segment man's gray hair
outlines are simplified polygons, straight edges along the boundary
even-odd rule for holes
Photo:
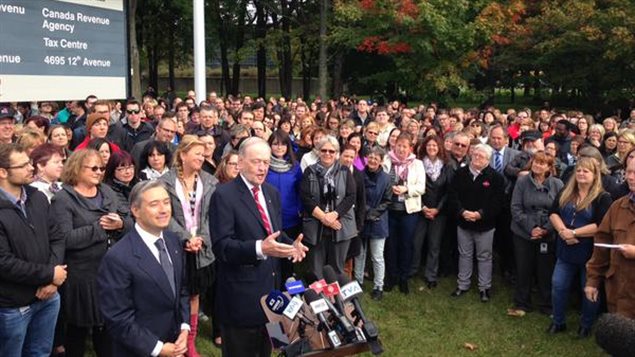
[[[472,148],[472,152],[479,151],[484,154],[485,154],[488,160],[490,160],[492,156],[493,150],[489,145],[485,144],[477,144]]]
[[[136,184],[132,189],[129,198],[131,207],[139,208],[141,204],[142,199],[142,195],[146,192],[152,189],[160,187],[167,191],[165,184],[160,180],[153,180],[149,181],[142,181]]]
[[[240,157],[245,157],[246,152],[249,147],[260,144],[264,145],[268,148],[270,147],[269,146],[267,142],[263,139],[259,137],[254,136],[252,137],[246,138],[240,145],[238,153]]]
[[[334,136],[330,135],[327,135],[321,139],[318,143],[314,143],[315,147],[317,150],[321,150],[324,145],[328,143],[330,143],[335,149],[338,153],[340,150],[340,146],[338,141]]]

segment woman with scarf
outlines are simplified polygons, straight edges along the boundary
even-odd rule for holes
[[[301,233],[302,227],[302,221],[301,217],[302,205],[300,198],[300,183],[302,179],[302,172],[293,152],[291,139],[288,134],[282,131],[276,131],[270,137],[268,141],[271,148],[272,157],[266,181],[276,187],[280,193],[282,212],[282,228],[289,237],[296,237]],[[293,264],[287,260],[281,260],[281,271],[283,281],[293,275]]]
[[[356,199],[356,188],[354,179],[351,172],[348,168],[341,166],[337,159],[337,155],[340,150],[339,143],[335,137],[328,135],[316,143],[316,148],[319,154],[318,162],[308,167],[304,172],[301,184],[300,195],[304,209],[303,227],[304,241],[311,246],[307,258],[309,265],[309,271],[313,273],[319,278],[323,277],[322,270],[325,265],[330,265],[339,273],[343,273],[348,250],[351,239],[357,235],[357,230],[353,207]]]
[[[186,254],[187,273],[190,292],[190,331],[187,342],[188,356],[193,357],[199,357],[194,342],[197,334],[199,310],[199,296],[206,293],[207,289],[212,285],[214,277],[213,263],[215,259],[212,249],[212,245],[209,231],[208,214],[211,197],[218,181],[215,177],[203,171],[202,167],[204,159],[205,144],[194,135],[184,135],[174,154],[174,161],[172,169],[160,178],[165,184],[171,200],[172,212],[168,230],[178,234],[183,244]]]
[[[426,244],[425,275],[426,286],[430,289],[437,287],[440,250],[447,220],[446,209],[447,195],[452,173],[451,167],[447,165],[448,157],[444,148],[442,139],[438,136],[429,136],[424,138],[418,149],[418,155],[424,166],[426,178],[426,188],[425,193],[422,197],[422,218],[418,223],[414,239],[414,245],[412,271],[415,275],[420,267],[424,243]]]
[[[389,153],[390,159],[384,169],[391,177],[393,195],[389,207],[389,237],[386,243],[386,256],[387,278],[384,287],[384,291],[390,292],[395,285],[399,284],[400,291],[405,294],[409,293],[408,281],[412,264],[415,231],[422,207],[421,196],[425,193],[426,183],[426,174],[422,161],[418,160],[413,152],[412,135],[406,132],[402,132],[397,139],[395,146]]]

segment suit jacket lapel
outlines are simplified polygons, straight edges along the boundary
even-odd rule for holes
[[[141,270],[145,271],[155,282],[160,289],[169,299],[174,299],[175,295],[172,291],[170,284],[164,271],[160,264],[142,240],[138,233],[133,228],[132,233],[134,236],[131,243],[133,251],[133,255],[138,258],[138,264]],[[176,272],[175,258],[172,258],[173,264]],[[169,247],[169,251],[173,251],[173,249]],[[174,290],[178,292],[178,288]]]
[[[277,207],[274,206],[271,197],[271,195],[268,189],[266,189],[264,184],[263,183],[262,187],[267,207],[267,209],[270,219],[272,226],[272,233],[278,231],[280,227],[277,226],[277,223],[275,217],[277,217]]]

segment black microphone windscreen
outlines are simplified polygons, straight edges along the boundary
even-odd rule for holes
[[[635,320],[617,314],[609,313],[601,316],[598,321],[596,329],[596,341],[598,345],[611,355],[619,357],[624,356],[635,356]]]
[[[292,277],[287,278],[285,282],[285,284],[288,283],[296,281],[295,277],[291,276]]]
[[[352,281],[345,275],[347,274],[342,273],[338,275],[337,276],[337,281],[338,281],[340,286],[343,286],[347,284]]]
[[[319,299],[321,299],[320,298],[317,293],[313,290],[311,289],[307,289],[304,294],[304,297],[307,303],[309,304]]]
[[[317,276],[317,275],[313,272],[310,271],[305,274],[305,281],[309,284],[310,284],[314,282],[319,280]]]
[[[338,281],[337,273],[335,271],[330,265],[327,265],[323,267],[323,274],[326,281],[326,282],[330,284]]]

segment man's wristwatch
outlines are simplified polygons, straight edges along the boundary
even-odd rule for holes
[[[576,235],[576,232],[574,228],[572,231],[573,238],[574,237],[575,239]]]

